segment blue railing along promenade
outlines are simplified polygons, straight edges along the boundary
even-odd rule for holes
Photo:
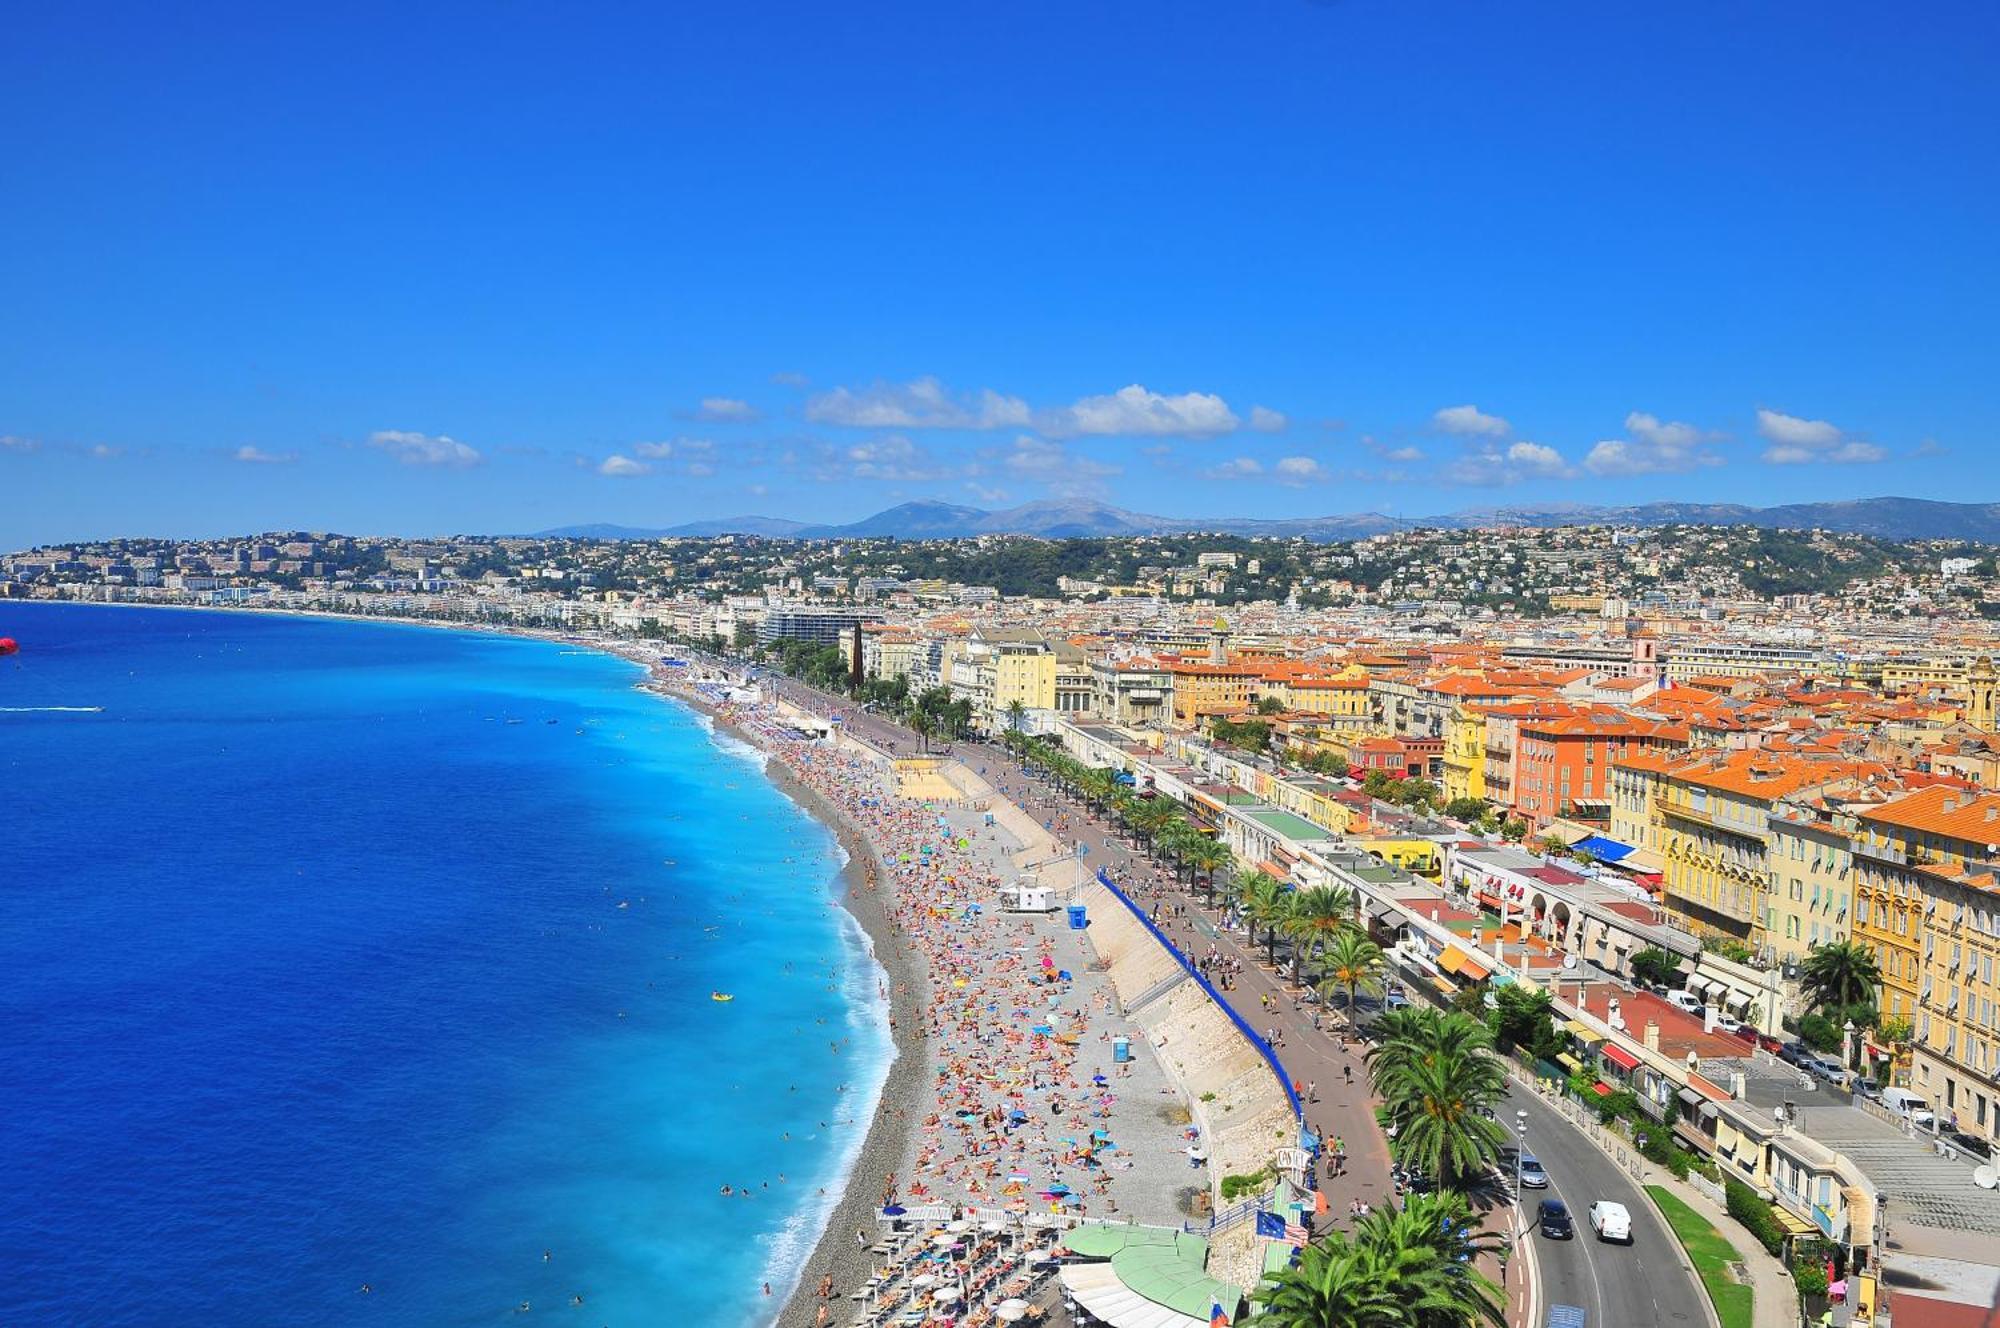
[[[1224,1013],[1262,1058],[1276,1078],[1297,1120],[1303,1122],[1303,1105],[1293,1087],[1292,1080],[1268,1041],[1245,1021],[1202,973],[1192,959],[1178,948],[1152,921],[1145,911],[1113,882],[1104,870],[1097,872],[1097,881],[1126,907],[1140,923],[1202,989],[1213,1003]]]

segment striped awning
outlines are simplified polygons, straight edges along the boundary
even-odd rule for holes
[[[1463,950],[1453,947],[1448,947],[1438,956],[1437,965],[1442,972],[1457,974],[1464,968],[1468,961],[1468,957]]]
[[[1556,1063],[1574,1073],[1583,1070],[1583,1064],[1580,1059],[1567,1052],[1558,1054],[1555,1058]]]
[[[1433,976],[1430,980],[1436,989],[1446,996],[1456,995],[1456,987],[1446,978],[1439,976]]]
[[[1624,1070],[1630,1071],[1638,1067],[1639,1061],[1637,1057],[1617,1046],[1608,1043],[1601,1049],[1604,1059]]]
[[[1595,1044],[1604,1040],[1604,1036],[1596,1032],[1577,1020],[1573,1019],[1566,1022],[1564,1026],[1565,1030],[1587,1044]]]
[[[1463,976],[1472,981],[1480,981],[1489,977],[1491,973],[1490,968],[1468,955],[1462,960],[1461,971]]]

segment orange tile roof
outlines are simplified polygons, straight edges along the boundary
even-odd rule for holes
[[[1973,793],[1941,784],[1913,793],[1862,813],[1862,819],[1906,829],[1945,836],[1982,845],[2000,842],[2000,792]]]

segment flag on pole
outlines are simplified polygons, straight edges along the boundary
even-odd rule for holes
[[[1306,1246],[1308,1239],[1307,1228],[1302,1224],[1288,1221],[1284,1226],[1284,1238],[1288,1244],[1301,1249]]]
[[[1286,1223],[1280,1215],[1271,1211],[1259,1210],[1255,1217],[1255,1234],[1260,1237],[1283,1239],[1286,1235]]]

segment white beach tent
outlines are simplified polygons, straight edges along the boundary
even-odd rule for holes
[[[1054,911],[1057,906],[1051,888],[1030,881],[1020,880],[1002,888],[1000,892],[1002,910],[1006,912],[1045,913]]]
[[[1210,1328],[1207,1318],[1196,1318],[1150,1300],[1125,1285],[1109,1262],[1065,1265],[1060,1271],[1060,1278],[1067,1292],[1085,1310],[1113,1328]]]

